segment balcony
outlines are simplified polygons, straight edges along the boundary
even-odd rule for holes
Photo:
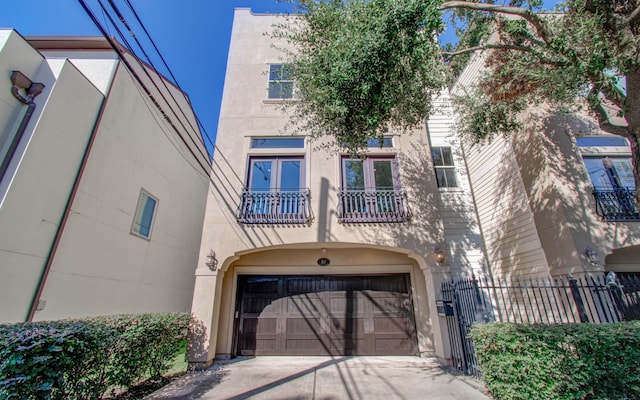
[[[606,221],[612,222],[615,221],[640,221],[640,214],[637,209],[634,200],[634,191],[622,188],[614,190],[595,190],[593,192],[596,202],[596,212]]]
[[[310,193],[309,189],[300,189],[296,191],[272,190],[274,191],[254,191],[245,189],[242,193],[241,200],[238,210],[237,218],[238,222],[246,224],[303,224],[308,223],[311,219],[311,212],[309,204]]]
[[[383,190],[374,188],[362,190],[348,190],[341,187],[338,194],[339,199],[338,212],[338,221],[342,223],[393,223],[404,222],[410,220],[412,215],[408,205],[406,192],[402,189],[398,188]]]

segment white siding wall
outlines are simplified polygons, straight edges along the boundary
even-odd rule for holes
[[[489,143],[474,145],[463,143],[462,148],[466,161],[489,265],[489,269],[494,276],[515,276],[548,275],[548,265],[538,233],[515,155],[509,140],[502,137],[497,137]],[[472,88],[483,72],[484,54],[475,53],[452,89],[453,94],[462,95]]]
[[[449,251],[448,262],[453,276],[468,275],[473,272],[477,273],[483,270],[483,260],[482,241],[469,181],[459,139],[455,134],[453,114],[449,95],[445,90],[434,102],[434,112],[427,121],[427,131],[431,147],[451,147],[453,154],[458,188],[438,188],[438,195],[444,227],[444,240]]]

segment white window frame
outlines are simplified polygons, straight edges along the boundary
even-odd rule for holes
[[[130,234],[150,241],[155,222],[159,201],[157,197],[153,195],[143,188],[142,187],[137,202]],[[142,220],[148,199],[150,199],[155,202],[149,226],[148,236],[139,230],[142,224]]]
[[[434,173],[436,177],[436,183],[439,189],[456,189],[460,187],[460,183],[456,171],[453,148],[450,146],[431,146],[432,159],[434,168]],[[438,170],[450,170],[453,172],[453,176],[455,180],[454,185],[441,186],[438,180]],[[437,148],[440,152],[440,155],[443,162],[443,165],[436,165],[435,159],[433,157],[433,153]],[[445,159],[442,149],[448,149],[450,155],[451,161],[451,165],[445,164],[444,165]],[[446,173],[445,175],[445,181],[446,179]]]
[[[268,74],[267,97],[268,100],[278,100],[276,101],[290,100],[294,98],[295,84],[294,85],[295,80],[292,71],[291,74],[292,74],[291,79],[272,79],[271,80],[272,70],[273,67],[280,67],[281,71],[287,68],[291,68],[291,66],[284,63],[273,63],[269,65]],[[271,88],[272,84],[282,85],[291,84],[291,95],[288,97],[279,96],[277,97],[271,97]],[[280,93],[284,92],[283,91],[281,86]],[[277,77],[282,78],[282,76]]]

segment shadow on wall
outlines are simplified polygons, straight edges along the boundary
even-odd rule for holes
[[[410,148],[404,150],[399,154],[398,159],[401,176],[401,183],[408,193],[409,205],[413,215],[411,221],[402,223],[390,224],[381,224],[379,229],[363,231],[363,240],[369,242],[375,242],[378,237],[383,234],[387,236],[390,245],[413,250],[426,259],[433,259],[436,248],[443,250],[446,256],[445,263],[455,266],[453,273],[467,274],[472,271],[458,271],[459,268],[470,263],[465,259],[467,249],[477,246],[480,241],[479,235],[472,233],[478,229],[476,221],[470,216],[474,215],[473,204],[466,204],[460,192],[445,193],[438,190],[432,161],[428,146],[424,141],[412,144]],[[443,213],[447,213],[448,221],[455,221],[456,241],[449,238],[445,240],[446,231],[443,222]]]
[[[210,189],[218,194],[219,206],[223,212],[221,214],[228,219],[229,227],[243,244],[245,248],[253,248],[266,247],[280,244],[284,244],[284,242],[275,229],[270,228],[260,225],[252,225],[248,226],[237,222],[235,218],[241,196],[241,190],[245,185],[245,181],[231,165],[228,160],[227,156],[217,147],[213,161],[210,183]]]
[[[584,246],[620,247],[640,243],[640,231],[631,229],[626,233],[614,228],[621,224],[606,224],[596,212],[596,205],[592,192],[593,188],[573,136],[592,132],[593,123],[572,115],[568,115],[559,108],[546,112],[531,113],[525,121],[525,128],[521,135],[513,137],[513,146],[532,209],[543,246],[546,252],[552,275],[568,273],[570,268],[583,264],[593,270],[583,254]],[[568,245],[573,245],[575,250],[569,254]]]

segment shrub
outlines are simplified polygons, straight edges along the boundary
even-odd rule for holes
[[[122,386],[127,388],[146,377],[160,375],[167,370],[185,338],[192,317],[187,314],[143,314],[93,318],[89,319],[0,325],[0,399],[76,399],[99,398],[110,386]]]
[[[473,327],[471,334],[485,383],[491,395],[497,399],[615,399],[640,398],[640,321],[610,324],[523,325],[519,324],[480,324]]]

